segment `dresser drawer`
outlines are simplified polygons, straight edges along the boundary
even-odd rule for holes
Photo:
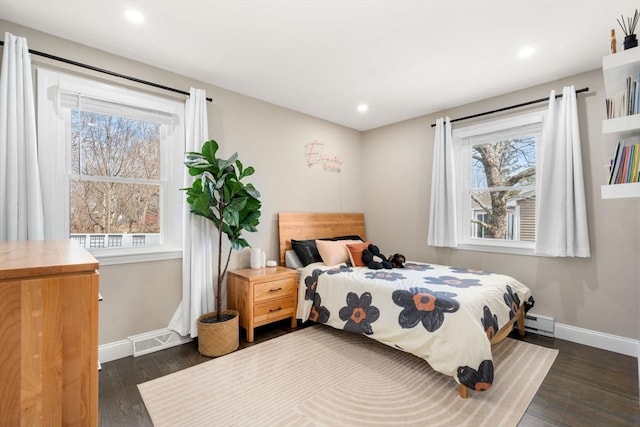
[[[289,317],[295,316],[295,302],[292,297],[288,297],[261,303],[255,304],[254,309],[254,322],[256,326],[262,324]]]
[[[287,279],[276,280],[254,285],[254,302],[258,302],[270,300],[276,298],[280,298],[294,295],[295,288],[296,284],[295,281],[289,278]]]

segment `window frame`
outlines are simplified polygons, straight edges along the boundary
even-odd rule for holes
[[[535,128],[536,139],[536,181],[540,172],[539,165],[544,123],[547,111],[542,109],[458,128],[452,130],[455,169],[457,217],[456,221],[458,241],[457,249],[525,255],[535,255],[535,241],[520,241],[501,239],[484,239],[472,237],[469,225],[469,219],[472,215],[471,204],[469,194],[471,186],[471,153],[472,139],[486,135],[502,133],[518,135],[518,129],[526,130]],[[518,221],[514,218],[514,228]]]
[[[70,121],[72,107],[63,98],[73,96],[84,97],[125,109],[144,110],[144,114],[161,116],[168,132],[161,142],[160,167],[161,194],[160,201],[160,245],[88,249],[103,265],[130,263],[182,258],[182,237],[183,195],[179,190],[182,186],[183,176],[182,160],[184,156],[184,103],[96,80],[38,67],[37,72],[37,127],[39,138],[39,148],[38,152],[43,193],[45,232],[45,239],[69,239],[69,181],[73,175],[70,162],[71,150],[71,127],[67,125]]]

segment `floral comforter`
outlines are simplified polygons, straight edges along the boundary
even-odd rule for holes
[[[311,264],[302,270],[299,284],[297,317],[304,321],[310,320],[347,331],[364,334],[376,340],[423,358],[437,371],[453,377],[457,382],[475,390],[487,390],[492,384],[494,371],[490,341],[496,332],[514,317],[521,303],[529,299],[532,293],[525,285],[508,276],[469,269],[410,262],[403,269],[379,270],[343,265],[328,267],[320,263]]]

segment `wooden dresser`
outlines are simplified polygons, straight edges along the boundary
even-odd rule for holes
[[[99,281],[97,260],[86,250],[70,240],[49,241],[0,242],[0,426],[98,426],[98,295]]]
[[[257,269],[245,269],[228,272],[228,308],[240,312],[239,324],[246,329],[248,342],[254,342],[254,328],[279,320],[291,317],[291,327],[295,328],[297,324],[296,314],[297,294],[296,271],[291,269],[279,267],[268,267]]]

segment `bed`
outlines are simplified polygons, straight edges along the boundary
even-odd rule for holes
[[[304,321],[310,320],[336,328],[358,333],[424,359],[437,371],[452,377],[458,384],[460,397],[467,398],[468,390],[485,391],[491,387],[494,373],[491,346],[505,339],[517,323],[519,334],[524,335],[525,301],[529,301],[532,293],[526,286],[509,276],[457,267],[418,262],[407,262],[403,268],[373,270],[365,266],[354,266],[349,262],[334,262],[336,258],[327,257],[332,262],[312,262],[299,269],[297,317]],[[287,257],[292,255],[292,241],[298,246],[301,241],[314,242],[321,246],[359,248],[355,238],[367,239],[364,218],[362,213],[279,213],[280,264],[285,265]],[[313,239],[328,239],[336,237],[346,239],[342,241],[320,242]]]

